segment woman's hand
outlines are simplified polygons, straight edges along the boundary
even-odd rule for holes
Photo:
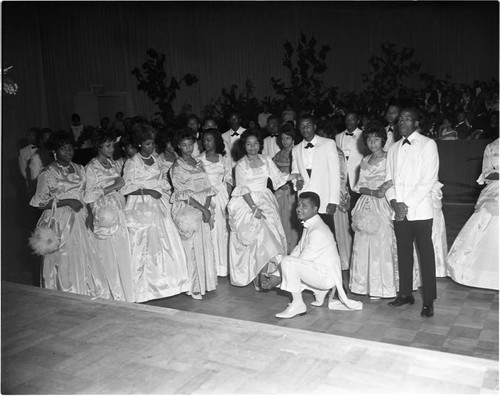
[[[257,207],[256,206],[253,210],[255,218],[260,219],[266,219],[266,218],[261,209]]]
[[[88,229],[93,232],[94,230],[94,216],[92,210],[91,211],[89,208],[87,217],[85,221],[85,224]]]
[[[83,204],[82,202],[76,199],[70,199],[66,200],[66,205],[64,206],[69,206],[73,211],[78,212],[82,209],[84,205]]]
[[[202,219],[204,223],[209,223],[209,222],[211,218],[211,214],[210,210],[204,207],[202,211]]]
[[[124,179],[121,177],[117,177],[114,182],[113,186],[116,191],[117,191],[122,188],[125,184]]]
[[[144,193],[149,195],[156,199],[160,199],[162,196],[163,195],[159,192],[155,190],[146,190],[148,191],[144,191]]]

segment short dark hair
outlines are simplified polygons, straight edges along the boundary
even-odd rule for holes
[[[215,141],[215,152],[221,155],[226,155],[225,144],[224,146],[224,141],[220,132],[216,129],[211,128],[211,129],[204,130],[202,134],[202,139],[205,134],[210,134],[214,137]]]
[[[156,130],[150,125],[146,123],[135,123],[132,128],[132,139],[134,147],[139,151],[139,145],[145,141],[150,139],[155,140],[156,134]]]
[[[245,149],[246,141],[247,139],[252,136],[256,137],[259,143],[260,148],[259,149],[259,153],[262,153],[263,147],[264,145],[262,136],[259,130],[245,130],[241,135],[241,136],[238,142],[240,150],[241,153],[245,153],[246,155],[246,147]]]
[[[112,130],[106,130],[98,128],[98,129],[94,130],[92,134],[91,141],[94,147],[98,148],[102,147],[103,144],[108,141],[112,141],[114,143],[116,140],[116,133]]]
[[[314,206],[318,209],[320,208],[320,199],[319,195],[314,192],[310,191],[305,191],[307,192],[303,192],[299,195],[299,199],[306,199],[310,201],[313,205]]]
[[[385,129],[385,128],[381,122],[374,120],[369,122],[368,122],[362,134],[362,138],[365,145],[366,145],[368,148],[367,141],[370,135],[374,135],[381,138],[382,142],[382,146],[384,146],[387,141],[387,133]]]
[[[188,128],[183,128],[185,129],[178,130],[175,134],[172,144],[176,153],[180,155],[181,153],[180,148],[179,150],[179,145],[182,141],[187,139],[193,141],[191,142],[196,143],[196,139],[194,135],[192,130]]]
[[[199,117],[194,114],[191,114],[187,116],[186,121],[186,126],[189,121],[189,120],[194,119],[199,123],[200,123]]]
[[[301,121],[307,119],[311,120],[314,124],[317,124],[317,120],[315,116],[309,113],[305,113],[305,114],[300,115],[297,120],[297,125],[299,125]]]
[[[47,148],[52,151],[54,151],[59,149],[65,145],[68,144],[74,145],[74,138],[72,133],[63,130],[59,130],[54,133],[51,134],[47,143]]]
[[[277,115],[271,115],[267,117],[266,122],[267,123],[271,120],[275,119],[276,120],[279,122],[281,121],[281,117],[280,117]]]

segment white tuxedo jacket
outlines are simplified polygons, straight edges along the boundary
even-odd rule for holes
[[[340,200],[340,175],[339,160],[335,141],[331,139],[321,137],[316,135],[317,143],[314,149],[314,153],[311,177],[307,173],[305,160],[303,154],[303,141],[294,147],[292,153],[292,173],[300,173],[304,181],[304,186],[302,190],[298,191],[299,194],[306,191],[312,191],[319,195],[321,201],[319,211],[321,213],[326,213],[326,208],[329,203],[339,204]],[[293,181],[294,187],[296,186],[296,181]]]
[[[344,150],[344,140],[346,136],[344,131],[336,135],[335,138],[338,147],[342,149],[347,159],[347,165],[348,179],[351,190],[353,189],[357,182],[359,177],[360,167],[361,161],[368,153],[362,138],[362,132],[358,127],[353,131],[353,135],[352,144],[348,155]]]
[[[313,266],[317,268],[317,272],[323,277],[332,278],[339,295],[339,300],[349,309],[361,309],[363,305],[359,302],[350,300],[347,296],[343,288],[342,275],[340,259],[335,239],[329,228],[323,221],[319,215],[316,215],[304,222],[304,229],[300,241],[290,254],[293,257],[311,262]],[[338,307],[339,301],[333,301],[334,292],[331,293],[329,301],[329,309],[345,309]]]
[[[229,157],[232,168],[234,169],[236,163],[233,159],[231,155],[231,150],[233,149],[233,145],[231,141],[231,135],[235,132],[231,129],[222,134],[222,138],[224,142],[227,157],[228,156]],[[241,127],[236,131],[239,135],[238,138],[235,142],[236,145],[238,139],[242,136],[240,135],[247,129],[245,129]]]
[[[393,186],[387,190],[386,197],[389,202],[394,198],[398,202],[404,202],[408,207],[407,219],[411,221],[414,220],[423,220],[433,218],[434,213],[431,192],[438,179],[439,163],[439,157],[436,143],[432,140],[422,135],[415,131],[409,137],[411,144],[407,152],[403,153],[401,150],[404,138],[401,139],[390,147],[387,155],[386,174],[385,180],[393,180]]]

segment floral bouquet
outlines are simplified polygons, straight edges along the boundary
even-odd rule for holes
[[[261,224],[259,219],[255,218],[255,210],[252,214],[250,221],[244,222],[237,228],[234,223],[231,227],[235,233],[237,238],[242,244],[246,246],[250,246],[254,245],[257,241],[261,228]]]
[[[35,254],[42,256],[52,253],[59,249],[61,242],[60,236],[57,233],[54,219],[57,201],[54,197],[49,218],[45,221],[39,223],[29,239],[29,244]]]
[[[190,239],[195,232],[199,230],[202,219],[202,213],[198,210],[189,205],[184,205],[179,211],[175,217],[174,220],[180,235],[182,239]]]
[[[378,231],[380,226],[380,222],[379,218],[375,214],[370,211],[364,211],[356,213],[352,216],[352,229],[356,232],[360,232],[368,234],[374,234]]]
[[[114,226],[118,223],[118,214],[116,209],[112,203],[104,197],[98,201],[96,205],[97,207],[95,213],[95,217],[94,224],[106,228],[110,228]]]

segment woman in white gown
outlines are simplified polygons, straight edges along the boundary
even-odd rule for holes
[[[230,242],[230,276],[232,285],[245,286],[255,280],[255,288],[260,291],[260,284],[257,276],[262,272],[270,273],[276,271],[287,250],[286,236],[278,212],[279,208],[275,197],[267,187],[267,181],[270,177],[275,190],[291,180],[300,179],[300,175],[289,175],[280,171],[269,156],[259,154],[263,146],[263,142],[257,132],[248,130],[241,135],[239,144],[246,155],[237,162],[235,170],[236,178],[236,186],[232,193],[232,197],[228,205],[229,220],[231,229]]]
[[[499,138],[486,146],[483,158],[482,172],[477,182],[486,186],[481,192],[475,207],[475,211],[457,236],[448,254],[448,274],[454,281],[468,286],[499,290],[499,253],[498,249],[499,235],[499,223],[498,219],[499,213],[499,191],[498,187],[499,171]]]
[[[54,217],[55,225],[55,230],[60,240],[59,248],[51,253],[45,254],[43,258],[43,287],[51,289],[96,297],[111,298],[105,274],[100,262],[95,239],[87,227],[91,219],[88,215],[90,208],[84,204],[84,195],[86,178],[83,166],[73,163],[73,134],[63,131],[57,131],[50,136],[47,146],[54,153],[55,161],[46,167],[38,177],[36,193],[31,200],[30,205],[44,210],[37,225],[47,225],[51,219],[54,200],[56,205]]]
[[[229,261],[229,225],[227,217],[227,206],[232,189],[232,168],[229,159],[225,150],[224,142],[220,133],[215,129],[208,129],[203,131],[202,142],[205,151],[197,157],[202,162],[211,184],[217,190],[217,194],[213,197],[212,201],[214,205],[214,225],[211,232],[217,267],[217,275],[224,277],[228,275]]]
[[[212,197],[216,195],[217,191],[211,184],[202,162],[192,157],[193,149],[196,141],[191,130],[187,129],[177,133],[174,141],[174,145],[180,156],[172,165],[171,174],[174,191],[171,199],[172,205],[172,216],[181,236],[186,255],[191,287],[188,293],[195,299],[201,299],[205,292],[215,290],[217,283],[217,271],[211,233],[213,225],[213,217],[214,205],[212,205]]]
[[[116,137],[114,132],[107,130],[95,130],[92,142],[99,152],[85,167],[86,177],[85,202],[89,203],[92,209],[93,219],[92,229],[96,239],[102,266],[105,272],[107,283],[110,289],[110,298],[117,300],[135,302],[133,287],[129,236],[126,223],[125,212],[125,197],[118,191],[124,186],[124,181],[120,174],[120,170],[112,159]]]
[[[385,193],[392,183],[385,182],[387,154],[383,149],[387,139],[387,135],[384,126],[375,120],[367,125],[363,134],[363,140],[372,153],[362,159],[359,179],[353,190],[361,194],[352,211],[352,227],[355,232],[353,245],[352,262],[350,281],[350,290],[357,294],[367,294],[374,298],[390,298],[396,296],[397,280],[396,268],[398,264],[397,257],[396,240],[392,220],[393,210],[385,197]]]
[[[121,191],[127,198],[126,208],[127,224],[130,236],[132,261],[132,275],[136,302],[142,302],[167,297],[186,292],[190,289],[190,281],[188,275],[186,258],[179,234],[172,220],[170,211],[165,198],[170,188],[154,155],[153,157],[155,130],[144,122],[133,126],[133,140],[139,152],[125,163],[123,179],[125,184]]]

